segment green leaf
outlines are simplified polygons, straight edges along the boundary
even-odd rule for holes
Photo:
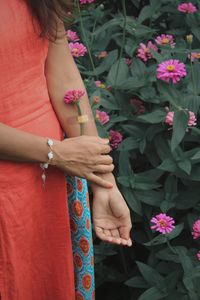
[[[188,121],[189,116],[187,111],[181,110],[174,112],[173,127],[173,133],[171,142],[171,146],[172,152],[175,150],[180,143],[184,137],[186,132]]]
[[[134,277],[133,277],[126,281],[125,284],[126,285],[130,287],[139,288],[148,288],[149,286],[149,284],[140,276],[136,276]]]
[[[138,117],[138,120],[142,120],[152,124],[154,124],[158,123],[163,122],[166,116],[166,111],[163,109],[157,109],[150,113],[146,114],[144,114]]]
[[[123,81],[127,78],[128,80],[129,69],[127,65],[125,63],[124,59],[119,59],[121,60],[117,60],[112,66],[108,74],[106,82],[107,84],[113,86],[111,87],[121,86],[122,81]]]
[[[139,269],[141,274],[142,274],[144,278],[149,284],[151,286],[157,285],[158,282],[164,278],[154,269],[148,265],[145,264],[141,262],[137,261],[136,263]]]
[[[139,300],[155,300],[164,299],[165,296],[167,296],[166,293],[164,293],[156,288],[157,287],[153,287],[149,289],[144,292],[138,299]]]

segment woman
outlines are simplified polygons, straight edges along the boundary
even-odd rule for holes
[[[66,9],[61,0],[54,1],[42,0],[0,0],[1,7],[0,18],[0,88],[1,92],[0,111],[0,288],[1,300],[75,300],[69,218],[66,205],[66,192],[65,173],[85,178],[90,181],[94,195],[93,216],[94,228],[98,237],[105,241],[131,246],[130,233],[131,225],[129,211],[117,187],[112,173],[113,167],[111,158],[108,154],[110,150],[108,140],[99,138],[92,118],[88,100],[86,95],[81,103],[81,109],[90,117],[85,126],[85,136],[80,136],[76,110],[73,106],[66,106],[63,101],[63,97],[68,89],[85,89],[82,80],[66,44],[64,27],[61,18],[60,11]],[[48,167],[45,171],[46,180],[43,185],[44,174],[41,163]],[[68,135],[68,139],[63,140],[63,131]]]

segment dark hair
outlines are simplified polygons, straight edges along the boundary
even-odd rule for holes
[[[41,29],[40,36],[47,37],[51,39],[55,39],[57,35],[57,26],[58,20],[63,20],[67,19],[67,17],[72,8],[72,2],[69,0],[26,0],[29,7],[30,7],[32,14],[38,21]]]

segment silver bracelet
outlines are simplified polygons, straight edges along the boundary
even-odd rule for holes
[[[47,154],[48,160],[47,162],[43,163],[40,164],[41,169],[43,170],[42,172],[42,176],[41,176],[43,181],[43,185],[45,184],[46,178],[45,170],[48,169],[50,163],[54,157],[53,147],[54,143],[52,139],[48,138],[47,141],[47,145],[49,146],[50,150]]]

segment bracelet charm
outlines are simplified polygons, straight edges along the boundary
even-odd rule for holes
[[[50,150],[47,154],[48,160],[47,162],[43,163],[40,164],[40,166],[42,170],[42,176],[41,176],[43,183],[43,187],[45,184],[46,179],[46,175],[45,173],[46,169],[48,169],[50,163],[54,156],[53,148],[52,148],[54,143],[52,139],[48,138],[47,141],[47,145],[49,146]]]

